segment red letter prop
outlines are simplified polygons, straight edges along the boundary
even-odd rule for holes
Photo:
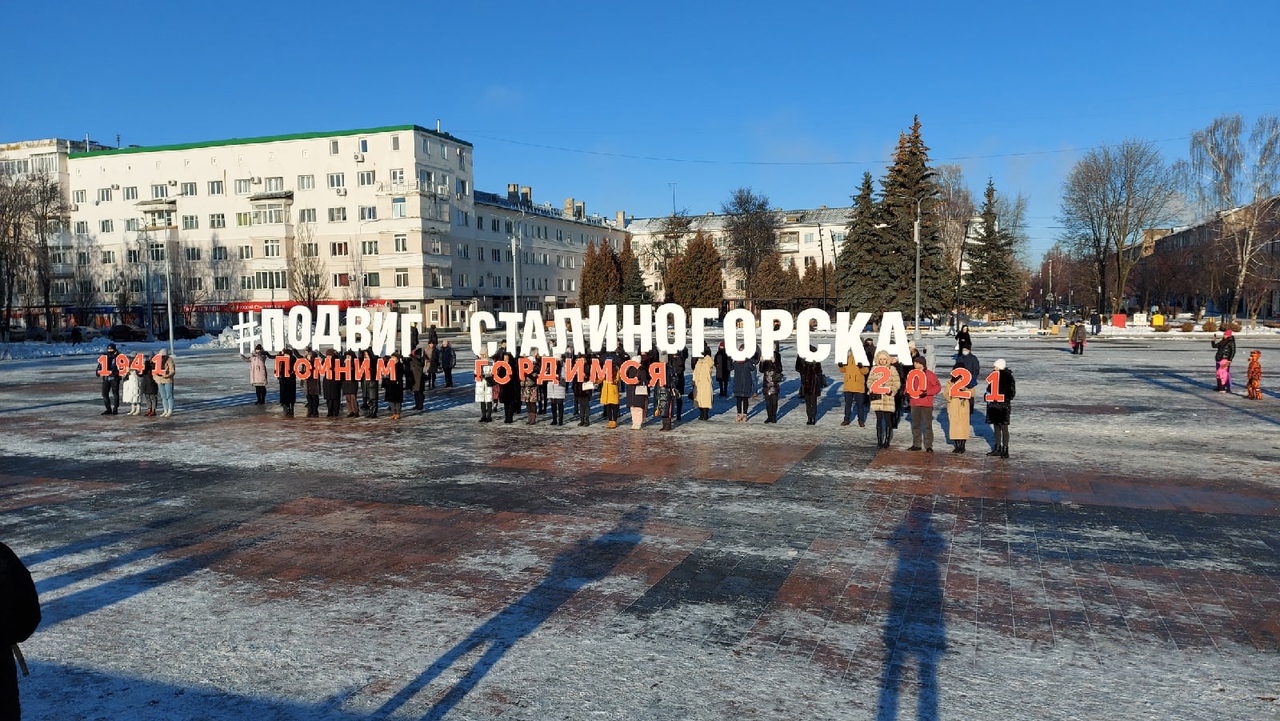
[[[597,384],[605,382],[611,379],[613,375],[613,359],[606,360],[602,366],[597,359],[593,358],[591,364],[590,381]]]
[[[890,373],[896,372],[892,368],[884,366],[876,366],[870,371],[868,388],[870,393],[881,395],[887,395],[892,393],[889,383],[890,379]]]
[[[990,387],[990,391],[985,396],[986,402],[1004,402],[1005,396],[999,391],[999,370],[995,370],[986,377],[986,379]]]
[[[300,380],[309,380],[312,376],[313,367],[310,360],[304,357],[296,360],[293,367],[293,374]]]
[[[368,356],[361,356],[355,363],[355,380],[360,381],[370,380],[371,376],[370,360]]]
[[[275,357],[275,375],[277,378],[284,377],[291,377],[292,374],[291,357],[287,355],[280,355]]]
[[[397,380],[397,365],[394,358],[378,358],[376,366],[376,376],[378,380],[385,378],[394,382]]]
[[[501,360],[493,364],[492,377],[495,383],[500,384],[506,384],[511,380],[512,374],[512,369],[510,364],[505,360]]]
[[[640,366],[640,362],[633,360],[628,360],[621,365],[620,372],[620,376],[622,381],[627,384],[632,385],[637,384],[638,378],[633,374]]]
[[[665,363],[655,362],[650,364],[649,368],[650,382],[650,386],[661,387],[667,386],[666,371],[667,367]]]
[[[907,392],[910,397],[919,398],[924,396],[928,386],[927,377],[923,371],[917,369],[913,369],[908,373],[907,382]]]
[[[972,393],[967,387],[972,378],[972,373],[965,368],[956,368],[951,371],[951,377],[953,380],[949,395],[954,398],[963,399],[972,399]]]
[[[483,359],[477,359],[475,362],[475,381],[478,383],[483,380],[483,369],[488,366],[488,361]]]
[[[542,357],[537,381],[540,385],[545,382],[557,382],[556,369],[558,361],[554,358],[548,357]]]
[[[581,357],[577,357],[573,362],[567,363],[566,378],[567,382],[582,382],[585,368],[585,359]]]
[[[534,371],[534,360],[530,357],[522,357],[518,359],[518,364],[519,378],[521,382],[528,375]]]

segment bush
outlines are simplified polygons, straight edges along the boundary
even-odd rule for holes
[[[1205,320],[1202,325],[1202,330],[1206,332],[1217,332],[1217,325],[1212,318]]]
[[[1183,322],[1181,325],[1181,332],[1190,332],[1194,331],[1195,327],[1195,323],[1191,322]]]
[[[1153,332],[1167,332],[1171,330],[1172,326],[1169,324],[1162,324],[1157,326],[1153,326]]]
[[[1242,322],[1237,319],[1230,324],[1230,328],[1235,332],[1241,331],[1243,327]]]

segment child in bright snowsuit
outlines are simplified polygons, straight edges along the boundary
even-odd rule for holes
[[[1217,390],[1230,393],[1231,384],[1230,369],[1230,361],[1224,358],[1219,360],[1216,372]]]
[[[1255,349],[1250,354],[1247,372],[1246,397],[1252,399],[1262,399],[1261,384],[1262,371],[1260,363],[1260,351]]]

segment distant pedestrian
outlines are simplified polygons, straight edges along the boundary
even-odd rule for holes
[[[306,401],[306,418],[319,417],[319,407],[322,384],[322,380],[315,366],[319,363],[319,355],[312,349],[307,349],[304,356],[312,365],[312,374],[303,382]]]
[[[286,417],[293,417],[297,393],[297,378],[294,374],[295,362],[299,356],[290,348],[285,348],[282,354],[288,361],[287,368],[283,369],[277,364],[275,371],[278,379],[279,401]]]
[[[154,375],[155,363],[150,361],[145,364],[143,369],[139,374],[139,390],[142,402],[147,405],[147,411],[143,415],[147,417],[155,417],[159,398],[159,388]]]
[[[478,422],[487,423],[492,421],[492,413],[496,395],[495,385],[492,376],[492,365],[489,361],[489,355],[482,344],[477,359],[482,362],[483,366],[478,377],[475,381],[473,400],[480,405],[481,417]]]
[[[406,378],[403,360],[398,351],[394,351],[390,358],[392,371],[379,380],[383,390],[385,399],[389,407],[390,418],[397,421],[401,418]]]
[[[360,361],[363,365],[367,362],[368,376],[359,382],[363,396],[361,407],[367,418],[377,418],[380,407],[380,379],[376,377],[377,357],[370,348],[360,352]]]
[[[165,347],[159,351],[159,366],[154,372],[162,408],[161,417],[171,417],[174,410],[174,382],[176,375],[176,363]]]
[[[771,358],[763,361],[760,368],[761,384],[761,389],[764,396],[766,408],[766,419],[764,423],[777,424],[778,406],[783,376],[780,365]]]
[[[1247,370],[1246,397],[1250,399],[1262,399],[1261,387],[1262,369],[1260,363],[1260,350],[1251,350]]]
[[[425,351],[415,345],[410,356],[407,372],[411,377],[409,388],[413,394],[413,410],[424,411],[426,374],[425,369]]]
[[[963,351],[967,349],[972,350],[972,340],[969,328],[967,325],[962,325],[956,334],[957,346],[957,351]]]
[[[820,363],[816,361],[805,360],[798,356],[795,367],[800,381],[799,395],[804,399],[807,419],[806,425],[816,425],[818,399],[827,381]]]
[[[437,346],[433,341],[428,341],[425,349],[423,362],[426,375],[426,382],[425,386],[427,390],[434,390],[436,383],[436,376],[439,371],[439,356]]]
[[[713,385],[716,371],[715,362],[709,353],[709,349],[704,349],[704,353],[699,359],[694,368],[693,375],[693,389],[692,399],[699,413],[699,419],[703,421],[709,420],[709,411],[712,407],[713,401]]]
[[[323,393],[326,403],[326,417],[339,417],[341,410],[343,381],[339,379],[333,367],[340,359],[334,348],[327,348],[325,356],[325,361],[330,370],[323,376],[322,387]]]
[[[559,362],[555,380],[547,382],[545,386],[551,415],[551,426],[564,426],[564,408],[568,387],[564,377],[567,370],[562,358],[556,358]]]
[[[1072,349],[1072,354],[1079,355],[1083,355],[1087,339],[1087,335],[1085,327],[1083,323],[1078,321],[1072,327],[1070,334],[1070,342]]]
[[[140,414],[141,410],[141,402],[140,381],[138,372],[135,369],[131,368],[126,374],[121,386],[121,403],[132,406],[127,415],[135,416]]]
[[[1216,351],[1215,360],[1217,379],[1216,391],[1231,393],[1231,387],[1230,367],[1236,353],[1236,345],[1232,330],[1228,329],[1223,332],[1220,342],[1216,335],[1211,345]]]
[[[121,379],[117,361],[119,354],[114,343],[109,343],[104,358],[106,366],[104,370],[105,374],[101,377],[102,385],[101,393],[105,408],[103,415],[117,415],[120,402],[120,393]]]
[[[41,612],[37,590],[29,571],[18,556],[6,544],[0,543],[0,623],[0,719],[7,721],[18,721],[21,717],[18,683],[19,661],[24,675],[28,672],[17,644],[27,641],[41,622]]]
[[[267,391],[267,355],[262,345],[258,344],[251,355],[241,357],[250,364],[250,382],[254,389],[256,398],[255,405],[264,405]]]
[[[446,340],[442,342],[438,352],[440,356],[440,367],[443,373],[445,382],[445,387],[453,387],[452,372],[456,365],[456,354],[449,341]]]
[[[755,392],[754,357],[733,362],[733,389],[737,410],[737,422],[743,423],[747,422],[750,401]]]
[[[600,402],[604,411],[605,418],[607,422],[606,427],[610,429],[616,428],[618,424],[620,395],[617,381],[618,369],[609,364],[609,371],[600,386]]]
[[[731,378],[732,362],[725,350],[725,343],[722,341],[717,352],[714,357],[715,377],[719,385],[719,393],[720,397],[727,397],[728,391],[728,386]]]
[[[439,347],[439,339],[436,326],[433,324],[429,326],[428,333],[428,342],[437,347]]]
[[[73,346],[80,344],[83,339],[83,335],[79,326],[73,326],[71,333],[71,342]]]
[[[988,384],[984,397],[986,401],[986,420],[994,427],[995,447],[986,455],[1009,458],[1009,428],[1011,412],[1011,404],[1016,394],[1015,382],[1012,372],[1008,370],[1004,359],[997,359],[993,365],[998,374],[994,385]]]
[[[347,413],[347,418],[360,418],[360,413],[358,400],[359,386],[359,381],[355,380],[354,374],[357,358],[354,351],[348,350],[344,355],[342,359],[349,371],[341,382],[341,391],[346,401]]]
[[[1102,322],[1100,313],[1095,311],[1090,316],[1090,320],[1092,335],[1096,336],[1100,334]]]

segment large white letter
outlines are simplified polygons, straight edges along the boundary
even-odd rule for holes
[[[300,350],[310,347],[312,339],[312,331],[313,317],[311,311],[307,306],[299,304],[292,307],[288,312],[286,342],[290,347]]]
[[[500,312],[497,316],[505,328],[508,350],[513,353],[518,353],[517,348],[519,323],[524,318],[523,314],[516,312]]]
[[[369,330],[371,323],[371,312],[365,308],[349,308],[347,314],[346,349],[359,352],[370,347],[371,341]]]
[[[806,360],[819,362],[827,358],[831,350],[830,344],[819,344],[811,349],[810,332],[810,326],[815,324],[818,331],[830,331],[830,318],[825,309],[811,308],[803,311],[797,316],[796,325],[797,351],[799,356]]]
[[[634,310],[638,306],[630,305],[623,305],[622,329],[621,331],[623,347],[626,353],[633,355],[637,353],[635,340],[639,340],[639,353],[648,352],[652,347],[653,308],[650,304],[639,305],[639,320],[636,320]]]
[[[550,355],[550,350],[546,338],[544,321],[539,311],[531,310],[526,312],[523,333],[519,355],[523,357],[532,355],[531,351],[537,349],[540,355],[546,357]]]
[[[719,317],[720,309],[716,308],[692,308],[691,313],[691,357],[696,358],[703,356],[706,347],[705,330],[705,324],[709,321],[714,321]]]
[[[877,353],[883,350],[896,357],[905,365],[911,365],[912,360],[910,355],[909,342],[903,318],[901,312],[890,311],[882,314],[879,336],[876,346]]]
[[[371,346],[375,354],[379,356],[390,355],[395,349],[395,336],[397,329],[397,311],[384,311],[372,316],[372,339]]]
[[[496,322],[492,314],[486,311],[479,311],[470,315],[470,334],[472,350],[478,358],[483,342],[483,332],[486,327],[491,329],[496,326]],[[491,340],[484,348],[487,355],[491,358],[497,353],[498,343]]]
[[[861,331],[870,322],[871,312],[859,312],[854,317],[851,324],[849,320],[850,312],[838,312],[835,331],[835,357],[838,363],[843,363],[848,357],[849,353],[853,353],[855,364],[870,366],[871,362],[866,356],[865,349],[861,339]]]
[[[402,313],[400,316],[400,343],[402,356],[407,359],[415,348],[413,344],[413,326],[417,325],[421,326],[423,322],[423,315],[420,313]]]
[[[332,347],[337,350],[343,350],[342,341],[340,335],[339,310],[336,305],[327,304],[318,306],[317,315],[316,330],[312,340],[314,349],[319,352],[323,346]]]
[[[594,305],[590,306],[588,312],[588,331],[590,338],[590,352],[597,354],[604,350],[613,351],[617,349],[617,305],[610,304],[604,306],[602,311],[600,306]]]
[[[556,342],[553,349],[554,356],[562,356],[568,352],[571,346],[576,353],[585,353],[586,348],[581,308],[557,309],[553,310],[553,321],[556,332]],[[572,344],[569,342],[572,335]]]
[[[789,311],[778,309],[767,309],[761,311],[761,320],[760,343],[762,359],[772,359],[776,342],[786,340],[792,333],[795,324]]]
[[[730,311],[724,317],[724,330],[726,351],[730,358],[736,361],[749,359],[755,352],[757,346],[755,320],[754,316],[749,309],[741,308]],[[741,325],[741,336],[743,343],[739,345],[738,325]]]
[[[262,344],[267,353],[276,354],[283,350],[285,342],[285,326],[283,309],[277,308],[264,308],[261,313],[262,333]]]
[[[660,353],[677,353],[685,347],[687,336],[687,318],[684,309],[677,304],[669,303],[658,307],[655,314],[656,346]],[[673,326],[673,332],[669,334],[667,330],[668,325]]]

